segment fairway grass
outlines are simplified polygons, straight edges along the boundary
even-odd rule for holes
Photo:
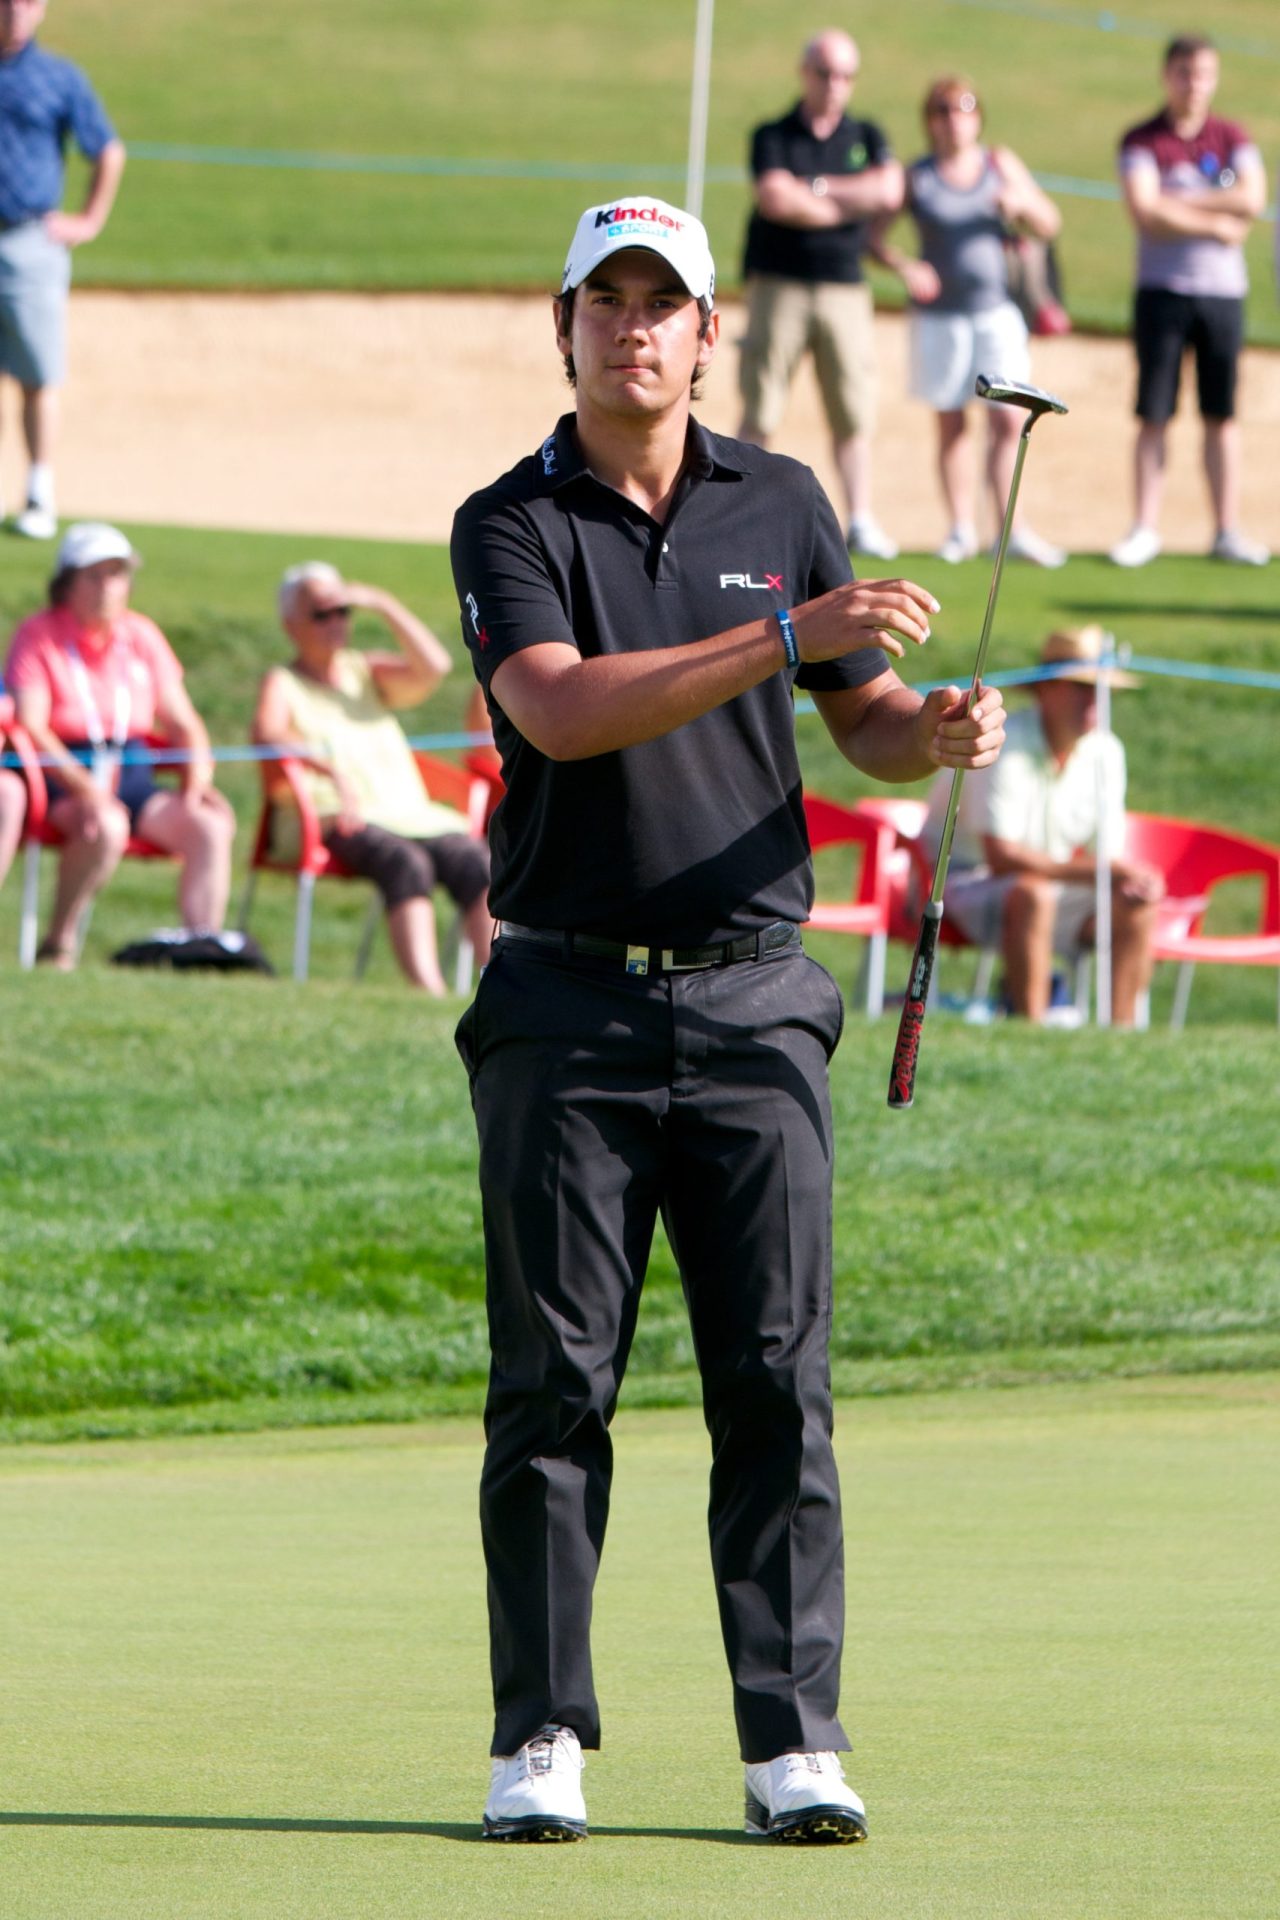
[[[740,1836],[741,1785],[703,1534],[707,1441],[694,1413],[621,1413],[614,1515],[597,1596],[595,1647],[607,1745],[585,1774],[593,1839],[576,1849],[476,1845],[489,1710],[475,1487],[481,1440],[474,1422],[284,1435],[15,1448],[0,1452],[0,1533],[5,1541],[5,1685],[0,1694],[0,1872],[5,1920],[418,1920],[606,1914],[624,1920],[868,1914],[895,1920],[1272,1920],[1278,1735],[1274,1688],[1280,1548],[1273,1523],[1280,1376],[1256,1375],[841,1404],[837,1426],[848,1532],[849,1620],[843,1705],[873,1838],[860,1849],[772,1850]]]

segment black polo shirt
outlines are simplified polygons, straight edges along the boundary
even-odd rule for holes
[[[718,942],[782,919],[804,922],[813,896],[794,732],[792,686],[832,690],[862,684],[888,667],[879,649],[786,671],[659,739],[581,760],[553,763],[522,737],[488,691],[493,669],[524,647],[554,641],[576,646],[582,656],[676,647],[723,632],[779,607],[795,606],[850,579],[849,559],[836,517],[809,468],[690,424],[688,460],[665,524],[590,473],[578,448],[573,414],[564,416],[537,452],[463,505],[454,519],[452,561],[466,642],[488,702],[507,791],[491,823],[491,910],[502,919],[665,946]]]
[[[758,127],[752,135],[750,166],[754,180],[769,170],[785,170],[809,181],[819,176],[852,175],[891,159],[891,149],[884,133],[873,123],[844,115],[831,135],[820,141],[809,128],[798,103],[787,116]],[[748,224],[743,274],[765,273],[806,282],[858,283],[863,280],[862,263],[869,221],[852,221],[835,228],[810,229],[788,226],[765,219],[757,209]]]

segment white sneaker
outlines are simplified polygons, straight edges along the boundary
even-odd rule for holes
[[[959,564],[976,556],[978,549],[976,531],[970,526],[954,525],[935,553],[935,558],[950,564]]]
[[[1113,564],[1126,568],[1136,568],[1146,565],[1159,555],[1162,543],[1154,529],[1140,525],[1134,527],[1120,542],[1111,549],[1109,557]]]
[[[569,1728],[549,1724],[513,1755],[492,1760],[490,1790],[483,1817],[483,1834],[487,1839],[538,1842],[573,1841],[587,1837],[586,1811],[580,1781],[584,1763],[579,1740]]]
[[[1067,558],[1065,550],[1054,545],[1028,528],[1015,527],[1011,532],[1007,550],[1008,557],[1022,560],[1045,569],[1058,569],[1065,565]]]
[[[891,560],[897,557],[899,550],[898,546],[869,514],[856,517],[851,521],[846,534],[846,543],[849,549],[877,559]]]
[[[745,1832],[751,1835],[793,1842],[854,1843],[868,1837],[864,1804],[845,1781],[842,1767],[835,1752],[786,1753],[768,1762],[745,1767]]]
[[[1269,550],[1262,544],[1250,539],[1236,530],[1224,530],[1217,535],[1210,550],[1210,558],[1234,564],[1259,567],[1267,564],[1271,557]]]
[[[51,540],[56,537],[58,527],[57,516],[50,509],[30,504],[14,517],[13,528],[17,534],[35,540]]]
[[[1040,1023],[1045,1029],[1072,1031],[1081,1029],[1085,1023],[1085,1016],[1081,1009],[1072,1004],[1050,1005],[1041,1018]]]

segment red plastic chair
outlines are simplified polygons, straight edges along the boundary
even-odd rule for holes
[[[29,733],[12,716],[4,723],[11,749],[20,762],[20,771],[27,787],[27,810],[23,836],[23,882],[19,934],[19,965],[29,971],[36,963],[38,936],[40,854],[43,847],[57,848],[63,844],[63,837],[48,819],[48,795],[44,772]],[[125,845],[123,857],[144,860],[173,859],[175,855],[132,833]],[[92,913],[92,902],[81,915],[75,932],[76,955],[82,950]],[[155,736],[147,736],[144,744],[158,748],[172,744]]]
[[[272,847],[274,816],[279,806],[291,804],[266,792],[250,858],[249,870],[239,916],[240,931],[247,931],[258,874],[265,871],[294,875],[298,886],[293,953],[293,978],[300,983],[307,979],[316,879],[363,880],[323,845],[320,820],[314,809],[300,762],[287,756],[263,764],[264,779],[278,771],[287,784],[298,822],[299,846],[296,857],[283,856]],[[413,755],[428,795],[465,815],[473,838],[484,839],[489,790],[486,783],[458,766],[418,751]],[[374,892],[357,955],[356,978],[363,977],[383,910],[380,895]],[[459,993],[469,992],[474,968],[472,943],[458,935],[454,984]]]
[[[860,936],[868,941],[862,977],[865,982],[865,1010],[869,1018],[877,1018],[883,1011],[887,941],[889,933],[889,862],[895,838],[891,827],[817,794],[804,794],[804,809],[810,845],[815,854],[826,847],[852,844],[861,848],[862,854],[851,898],[846,901],[820,901],[814,903],[807,925],[818,930]]]
[[[1159,909],[1153,946],[1154,960],[1175,962],[1180,967],[1169,1025],[1177,1030],[1183,1027],[1196,963],[1280,967],[1280,848],[1214,827],[1158,815],[1130,813],[1126,817],[1126,853],[1157,867],[1164,877],[1167,894]],[[1236,935],[1208,935],[1201,930],[1213,889],[1227,880],[1255,877],[1260,884],[1259,919],[1254,932]]]

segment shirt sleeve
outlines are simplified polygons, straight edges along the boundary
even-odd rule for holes
[[[451,543],[451,560],[461,612],[463,634],[477,677],[486,691],[494,669],[511,656],[532,645],[554,643],[577,645],[566,606],[552,576],[542,543],[518,504],[482,501],[468,503],[456,514]]]
[[[982,770],[982,778],[971,777],[962,793],[962,799],[972,787],[975,805],[971,825],[976,834],[1043,851],[1043,825],[1035,799],[1036,782],[1033,766],[1027,753],[1006,747],[992,767]]]
[[[810,572],[803,594],[797,594],[798,601],[815,598],[851,581],[854,577],[844,537],[829,500],[811,472],[808,477],[813,491],[814,541]],[[836,660],[802,664],[796,672],[795,686],[806,691],[837,691],[863,684],[889,669],[889,660],[880,648],[859,650]]]
[[[70,67],[68,71],[67,99],[64,118],[67,131],[86,158],[94,161],[117,136],[113,126],[87,78],[78,68]]]
[[[793,171],[790,162],[786,140],[781,128],[776,124],[767,124],[756,129],[751,140],[750,167],[753,178],[759,178],[765,171],[778,170]]]
[[[138,654],[145,662],[151,675],[157,701],[161,703],[166,695],[182,684],[184,677],[184,670],[166,637],[156,624],[144,615],[134,614],[132,618],[129,639]]]
[[[874,123],[864,123],[864,141],[868,154],[867,164],[871,167],[879,166],[893,159],[892,145],[888,137],[880,127]]]
[[[50,686],[50,679],[41,655],[38,634],[32,630],[32,623],[28,621],[21,624],[15,632],[4,668],[4,680],[8,688],[15,691],[36,686]]]

